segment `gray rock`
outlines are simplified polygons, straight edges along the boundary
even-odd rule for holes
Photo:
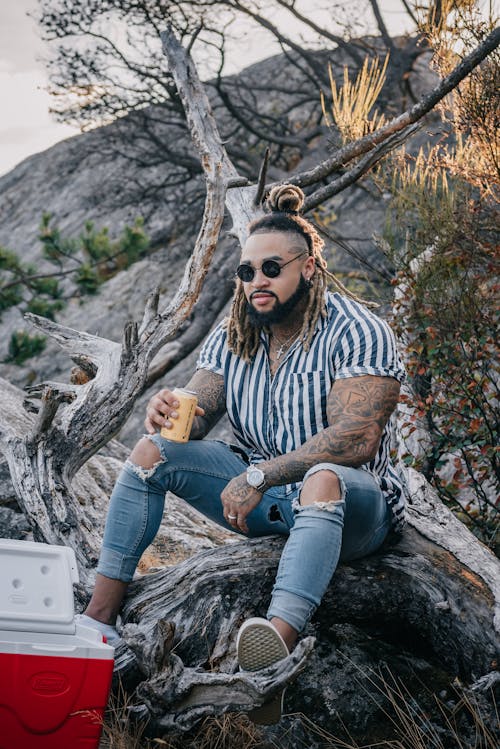
[[[19,539],[30,540],[31,537],[29,525],[24,514],[20,512],[17,512],[9,507],[4,506],[0,506],[0,538]]]
[[[11,481],[9,468],[6,460],[4,460],[0,455],[0,506],[9,507],[12,509],[19,509],[17,503],[14,488]]]

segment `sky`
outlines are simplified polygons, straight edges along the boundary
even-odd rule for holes
[[[50,114],[50,97],[47,91],[48,82],[42,58],[47,55],[47,47],[38,36],[36,24],[27,14],[37,8],[37,0],[0,0],[0,100],[2,104],[0,120],[0,175],[6,173],[25,158],[79,132],[76,128],[55,121]],[[380,5],[385,11],[385,17],[392,33],[399,33],[405,18],[400,0],[381,0]],[[245,66],[272,54],[268,44],[258,44],[259,40],[243,57]],[[317,5],[316,0],[302,0],[302,7],[307,8],[308,3]]]
[[[44,53],[44,46],[37,35],[36,24],[25,14],[37,7],[37,0],[0,0],[0,99],[2,103],[0,121],[0,175],[8,171],[29,155],[45,149],[57,142],[77,133],[77,129],[61,124],[55,123],[49,114],[50,98],[46,90],[47,80],[43,64],[38,58]]]

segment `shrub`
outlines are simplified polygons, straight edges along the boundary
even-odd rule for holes
[[[44,350],[46,344],[46,340],[45,336],[37,335],[31,335],[24,331],[17,331],[11,335],[9,346],[9,354],[5,361],[21,365],[28,359]]]

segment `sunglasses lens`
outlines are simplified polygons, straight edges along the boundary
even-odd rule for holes
[[[244,282],[249,282],[253,279],[255,272],[251,266],[247,264],[243,264],[237,267],[236,273],[239,278]]]
[[[281,267],[276,261],[272,260],[268,260],[263,263],[262,267],[262,271],[266,277],[271,278],[275,278],[279,275],[281,271]]]
[[[276,278],[281,273],[281,267],[275,260],[266,260],[263,264],[261,269],[264,275],[269,278]],[[240,264],[236,271],[237,276],[245,283],[252,281],[255,274],[255,270],[250,264]]]

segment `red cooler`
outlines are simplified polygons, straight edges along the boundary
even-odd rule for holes
[[[74,550],[67,547],[0,539],[0,749],[97,749],[101,732],[103,715],[109,694],[114,662],[114,649],[102,641],[102,636],[95,630],[75,624],[72,586],[78,579]]]

